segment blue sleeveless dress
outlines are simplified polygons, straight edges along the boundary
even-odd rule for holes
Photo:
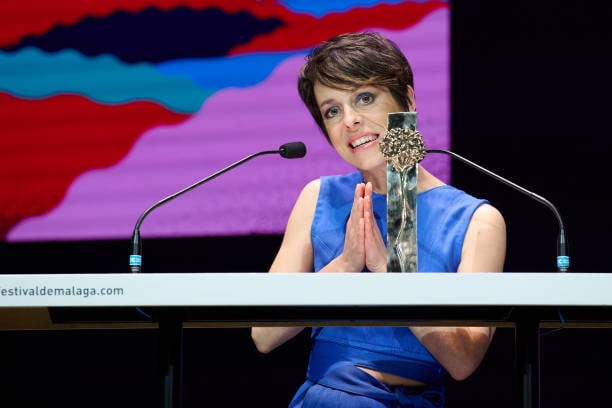
[[[292,400],[290,407],[336,407],[340,406],[363,407],[438,407],[444,404],[443,382],[445,377],[445,370],[422,345],[407,327],[326,327],[312,328],[312,346],[306,380]],[[453,187],[444,185],[426,191],[417,195],[417,220],[418,272],[456,272],[460,262],[463,241],[468,225],[475,210],[488,201],[475,198]],[[314,254],[314,268],[316,273],[340,254],[344,247],[345,227],[353,201],[355,186],[363,180],[359,171],[346,175],[322,177],[319,195],[312,224],[311,235]],[[388,387],[355,366],[369,368],[409,378],[428,384],[425,388]],[[386,240],[386,195],[372,194],[375,218],[382,235]]]

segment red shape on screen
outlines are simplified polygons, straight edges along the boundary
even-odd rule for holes
[[[319,18],[308,14],[284,13],[282,19],[285,24],[271,33],[257,36],[251,42],[233,48],[231,54],[268,51],[284,51],[296,49],[305,49],[322,42],[334,36],[342,33],[367,29],[373,29],[373,25],[386,29],[404,29],[415,25],[432,12],[449,6],[445,1],[428,1],[426,2],[409,2],[397,4],[382,4],[371,7],[357,7],[345,12],[331,13]]]
[[[0,93],[0,121],[3,135],[0,140],[0,238],[4,239],[8,231],[22,219],[47,212],[59,204],[73,180],[85,171],[111,166],[125,157],[137,139],[144,131],[158,125],[175,124],[185,119],[188,115],[172,112],[155,103],[141,101],[115,105],[101,105],[81,96],[73,95],[63,95],[37,100],[27,100]]]

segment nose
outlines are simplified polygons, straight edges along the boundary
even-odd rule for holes
[[[361,116],[352,106],[348,106],[344,108],[344,123],[347,128],[351,128],[355,126],[360,124],[362,120]]]

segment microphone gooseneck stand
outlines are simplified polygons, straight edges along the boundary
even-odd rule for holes
[[[547,206],[553,213],[559,225],[559,230],[557,244],[557,272],[569,272],[570,261],[565,233],[565,229],[564,224],[559,212],[553,204],[545,198],[534,193],[516,184],[469,160],[451,151],[439,149],[428,149],[426,153],[440,153],[448,155],[472,167],[506,185]]]
[[[182,348],[183,340],[183,317],[180,312],[168,310],[157,310],[157,317],[160,335],[159,348],[159,361],[162,372],[162,408],[182,408],[182,370],[183,352]],[[271,154],[278,154],[282,157],[290,159],[304,157],[306,153],[306,146],[301,142],[284,143],[278,150],[268,150],[252,154],[181,190],[155,203],[141,214],[135,225],[131,242],[132,252],[130,256],[130,269],[132,273],[140,273],[142,269],[142,244],[140,234],[140,227],[145,218],[155,209],[192,190],[228,171],[256,157]]]
[[[291,142],[283,145],[277,150],[270,150],[258,152],[250,155],[224,168],[201,180],[161,200],[154,204],[142,213],[135,225],[132,238],[132,253],[130,256],[130,269],[132,273],[137,273],[141,272],[142,260],[142,246],[140,234],[140,227],[145,218],[155,209],[190,191],[211,180],[244,163],[254,158],[262,155],[279,154],[281,157],[290,159],[304,157],[306,153],[306,146],[301,142]]]
[[[515,335],[517,378],[517,384],[520,397],[519,406],[523,408],[533,408],[540,407],[540,340],[539,331],[540,321],[527,311],[516,317]],[[551,202],[540,196],[508,180],[473,162],[451,151],[438,149],[428,149],[427,153],[439,153],[448,155],[468,165],[510,187],[547,206],[554,213],[559,225],[559,233],[557,243],[557,272],[568,272],[570,263],[565,232],[564,224],[559,212]]]

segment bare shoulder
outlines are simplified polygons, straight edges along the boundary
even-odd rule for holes
[[[483,204],[477,208],[473,215],[468,227],[463,244],[461,261],[459,267],[458,272],[498,272],[503,270],[506,248],[506,228],[504,219],[499,210],[489,204]]]
[[[314,215],[320,187],[320,180],[313,180],[304,186],[291,212],[280,248],[269,271],[272,272],[307,272],[312,270],[313,258],[313,251],[310,236],[310,231]]]
[[[472,222],[483,223],[492,227],[503,228],[505,231],[505,221],[500,211],[496,208],[489,204],[483,204],[476,209],[472,217]]]
[[[320,189],[320,181],[318,178],[307,183],[302,189],[296,202],[294,207],[294,211],[308,211],[310,208],[313,212],[317,201]]]
[[[309,195],[313,194],[317,197],[320,189],[320,179],[314,179],[307,183],[302,190],[302,194],[309,194]]]
[[[320,188],[320,180],[316,179],[311,181],[305,185],[300,193],[290,216],[288,228],[295,226],[298,228],[302,228],[307,227],[309,232],[314,215]]]

